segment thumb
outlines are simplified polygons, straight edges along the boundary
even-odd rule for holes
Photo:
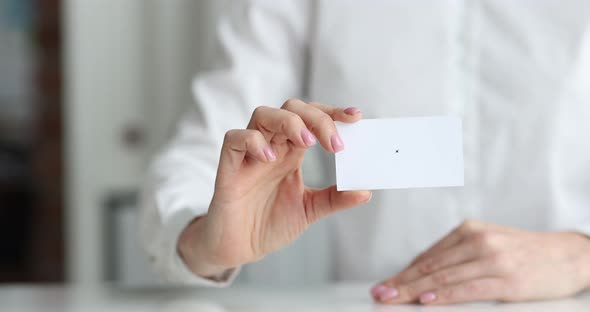
[[[324,189],[316,189],[306,188],[304,200],[306,214],[308,223],[310,224],[320,219],[336,212],[362,204],[370,201],[372,194],[370,191],[337,191],[336,186],[334,185]]]

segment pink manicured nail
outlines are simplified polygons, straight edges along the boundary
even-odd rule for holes
[[[375,298],[379,297],[382,292],[388,289],[387,287],[381,284],[380,284],[371,288],[370,292],[373,297]]]
[[[331,144],[334,151],[334,152],[338,152],[343,150],[344,149],[344,145],[342,140],[338,134],[336,132],[331,138]]]
[[[427,292],[427,293],[422,294],[419,299],[421,303],[428,303],[433,301],[437,298],[435,293],[431,292]]]
[[[355,107],[351,107],[344,109],[344,113],[348,114],[349,115],[354,115],[360,112],[360,109],[359,109]]]
[[[383,302],[389,301],[399,296],[399,293],[397,289],[393,288],[388,288],[382,292],[381,293],[379,296],[379,300]]]
[[[267,160],[271,162],[276,160],[276,156],[272,149],[268,146],[264,148],[263,151],[267,159]]]
[[[304,142],[307,146],[312,146],[316,143],[316,139],[314,135],[307,129],[303,129],[301,135]]]

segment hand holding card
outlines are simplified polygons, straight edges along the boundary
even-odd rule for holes
[[[461,120],[457,117],[443,116],[421,117],[386,119],[365,119],[352,124],[337,123],[337,127],[345,146],[345,150],[336,154],[336,167],[337,187],[339,191],[431,187],[464,186],[464,180],[462,130]]]

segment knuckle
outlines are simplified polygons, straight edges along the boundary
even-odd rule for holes
[[[431,258],[424,260],[423,264],[418,267],[418,269],[419,273],[424,274],[428,274],[435,271],[437,266],[437,265],[436,261],[432,258]]]
[[[450,275],[448,272],[440,272],[433,275],[432,278],[435,284],[440,285],[445,285],[449,283],[450,281],[451,276]]]
[[[250,141],[257,141],[260,137],[260,132],[252,130],[244,132],[244,136],[245,140]]]
[[[426,263],[419,266],[418,267],[418,272],[423,275],[429,274],[432,270],[431,271],[431,267],[430,263]]]
[[[252,114],[252,118],[254,119],[258,117],[262,114],[264,113],[264,111],[269,109],[269,107],[265,106],[259,106],[255,108]]]
[[[224,141],[230,141],[236,136],[239,131],[240,130],[232,129],[227,131],[224,136]]]
[[[335,111],[334,107],[328,105],[315,101],[311,102],[308,103],[308,104],[320,110],[329,115],[332,115]]]
[[[489,257],[489,265],[502,271],[504,271],[509,268],[508,267],[510,263],[507,257],[504,253],[496,252],[497,253],[492,253]]]
[[[478,232],[481,227],[481,225],[479,221],[471,219],[467,219],[460,225],[460,229],[462,233],[468,234]]]
[[[477,247],[482,250],[495,250],[495,249],[497,245],[497,238],[495,234],[491,232],[480,232],[474,235],[474,241]]]
[[[483,247],[487,242],[486,243],[487,237],[486,239],[485,233],[478,233],[473,236],[473,241],[475,245],[479,248]]]
[[[286,100],[282,106],[281,107],[281,108],[286,109],[292,108],[294,106],[302,103],[302,101],[298,99],[293,98],[289,98],[291,99]]]
[[[321,115],[319,115],[315,121],[315,126],[322,129],[329,128],[333,127],[334,123],[333,119],[328,115],[324,113],[321,113]]]
[[[288,127],[294,127],[292,128],[299,127],[300,127],[302,123],[303,123],[301,117],[294,113],[290,113],[289,115],[285,117],[284,121],[284,125]]]

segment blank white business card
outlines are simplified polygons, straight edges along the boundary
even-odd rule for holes
[[[335,155],[337,186],[338,191],[353,190],[366,190],[435,187],[464,186],[464,178],[462,124],[460,118],[452,116],[436,116],[432,117],[421,117],[382,119],[364,119],[352,124],[337,123],[337,128],[345,146],[344,150]]]

